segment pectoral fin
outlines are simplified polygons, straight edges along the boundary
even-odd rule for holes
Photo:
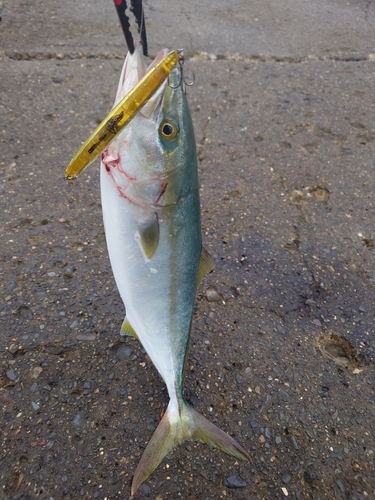
[[[141,223],[138,228],[138,232],[136,238],[145,257],[150,260],[156,252],[158,246],[159,240],[159,223],[157,214],[155,213],[153,217]]]
[[[138,337],[138,336],[127,318],[125,318],[122,324],[120,334],[123,336],[127,335],[131,335],[135,337],[135,338],[139,340]]]
[[[198,287],[203,278],[210,272],[213,270],[215,264],[213,259],[208,252],[203,246],[202,248],[200,260],[197,277],[197,284],[196,282],[197,287]]]

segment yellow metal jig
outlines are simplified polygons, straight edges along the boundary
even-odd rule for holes
[[[79,175],[81,171],[97,158],[100,153],[104,150],[125,126],[147,102],[163,83],[180,60],[181,57],[178,51],[171,51],[143,77],[140,81],[111,111],[86,141],[70,162],[65,173],[65,179],[73,179]]]

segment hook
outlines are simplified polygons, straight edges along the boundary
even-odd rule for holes
[[[186,93],[186,86],[190,86],[194,85],[195,81],[195,73],[193,70],[193,80],[189,83],[185,80],[184,75],[184,58],[183,49],[176,50],[180,56],[179,63],[180,76],[178,84],[176,86],[172,85],[171,84],[169,78],[168,80],[168,84],[170,88],[174,90],[182,86],[183,88],[184,93]]]

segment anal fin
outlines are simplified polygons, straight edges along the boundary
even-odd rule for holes
[[[208,251],[203,247],[202,248],[200,259],[197,276],[197,284],[196,282],[197,287],[198,287],[204,277],[210,272],[214,269],[215,264],[213,259],[210,255]]]
[[[135,338],[139,340],[137,333],[135,331],[127,318],[125,318],[122,324],[120,332],[120,335],[124,336],[129,335],[134,336]]]

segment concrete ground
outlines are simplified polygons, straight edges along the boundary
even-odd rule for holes
[[[144,2],[151,56],[164,47],[185,49],[187,78],[194,70],[197,83],[187,90],[198,144],[204,244],[216,260],[216,268],[199,287],[185,393],[191,404],[232,435],[249,451],[253,461],[246,465],[205,446],[188,442],[171,453],[138,492],[136,498],[181,499],[375,499],[374,304],[375,299],[374,164],[375,4],[370,1],[251,0],[170,2]],[[101,218],[98,163],[92,165],[75,181],[63,181],[64,169],[76,150],[111,108],[126,48],[114,7],[111,1],[76,2],[0,0],[0,189],[1,195],[0,298],[0,498],[7,499],[128,499],[131,479],[139,459],[169,400],[163,383],[137,340],[118,335],[124,312],[110,269]]]

